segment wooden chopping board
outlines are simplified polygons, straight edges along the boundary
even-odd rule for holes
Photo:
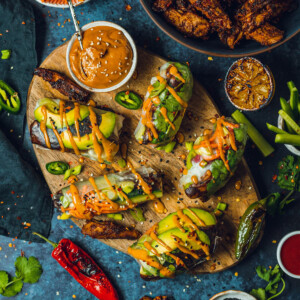
[[[141,95],[145,95],[150,79],[158,73],[158,68],[165,63],[165,60],[142,49],[138,49],[137,79],[131,79],[127,85],[115,92],[91,94],[91,98],[100,105],[107,105],[117,112],[121,113],[125,118],[121,141],[128,144],[128,155],[136,168],[142,163],[164,173],[164,191],[163,202],[170,213],[184,207],[178,201],[179,197],[187,206],[198,207],[210,210],[214,209],[219,201],[229,203],[225,218],[223,218],[225,233],[223,241],[210,261],[199,266],[196,272],[202,273],[223,271],[237,263],[234,254],[234,239],[240,218],[250,203],[258,200],[259,196],[248,166],[244,160],[240,164],[236,173],[227,185],[208,201],[204,203],[198,200],[192,200],[185,196],[184,191],[177,187],[181,175],[179,171],[184,165],[183,160],[179,158],[181,154],[186,154],[185,144],[176,146],[174,153],[167,153],[153,149],[151,146],[139,145],[134,138],[133,134],[141,114],[141,109],[137,111],[128,110],[120,106],[113,100],[115,93],[121,90],[129,89]],[[195,81],[194,92],[180,130],[185,135],[185,141],[192,141],[206,128],[212,128],[209,119],[218,113],[217,107],[206,91],[199,83]],[[50,175],[45,168],[46,163],[57,160],[71,162],[73,167],[78,164],[79,157],[73,154],[45,149],[32,145],[45,178],[53,194],[67,185],[62,176]],[[67,99],[39,77],[34,76],[28,92],[27,113],[28,127],[34,120],[34,111],[37,100],[46,97],[52,98]],[[158,215],[153,208],[153,203],[149,202],[142,206],[145,213],[146,221],[142,223],[136,223],[128,212],[124,212],[124,222],[127,226],[135,224],[137,229],[143,233],[155,223],[166,216],[166,214]],[[66,74],[71,78],[66,65],[66,56],[67,42],[56,49],[46,58],[40,67],[56,70]],[[96,176],[104,174],[97,162],[85,158],[83,171],[78,177],[88,179],[89,175]],[[121,240],[100,240],[106,244],[116,249],[126,253],[128,247],[133,241]],[[238,192],[235,188],[236,180],[241,180],[242,186]],[[72,219],[81,228],[85,221]],[[107,219],[103,215],[100,219]]]

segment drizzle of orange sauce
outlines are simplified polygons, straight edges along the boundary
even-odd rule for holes
[[[67,121],[66,114],[65,110],[63,113],[64,120],[65,119],[67,130],[68,135],[73,149],[76,155],[80,155],[80,152],[75,141],[72,133],[70,129],[69,125]]]
[[[157,261],[152,258],[148,255],[147,251],[143,249],[134,249],[129,247],[128,249],[128,253],[137,259],[141,260],[147,263],[148,265],[153,267],[159,270],[161,275],[165,276],[163,277],[168,277],[170,278],[174,276],[174,272],[170,271],[169,269],[165,267]]]
[[[112,152],[116,151],[117,153],[119,146],[112,142],[106,139],[100,130],[98,125],[97,122],[97,116],[92,107],[90,106],[89,105],[90,118],[92,129],[95,133],[98,139],[101,143],[105,152],[107,161],[111,162],[113,160],[112,153]]]
[[[153,253],[154,255],[159,256],[160,256],[160,255],[156,249],[152,247],[150,243],[147,241],[145,241],[144,244],[145,248],[149,251]]]
[[[185,83],[185,80],[180,74],[175,66],[171,66],[170,70],[169,68],[169,73],[177,78],[182,82]]]
[[[53,131],[57,139],[61,149],[61,152],[64,152],[65,150],[65,149],[62,138],[61,137],[56,128],[53,120],[50,120],[50,121],[52,128]]]
[[[199,256],[193,251],[192,251],[186,247],[182,245],[185,243],[178,237],[174,235],[171,235],[172,238],[175,239],[175,243],[179,250],[182,251],[182,252],[190,255],[196,259],[199,259]]]
[[[186,215],[184,214],[182,210],[178,210],[177,213],[178,217],[185,223],[194,230],[198,230],[198,226]]]
[[[139,184],[142,188],[145,193],[145,194],[149,195],[150,199],[152,200],[156,199],[156,197],[153,193],[152,195],[152,188],[146,183],[142,177],[135,169],[130,161],[128,159],[127,164],[127,166],[135,176],[139,183]]]
[[[154,240],[159,244],[168,250],[169,252],[172,251],[172,247],[171,249],[167,244],[157,237],[157,236],[154,231],[151,231],[150,236],[153,240]]]
[[[134,207],[134,206],[132,202],[128,197],[121,189],[119,190],[116,189],[111,183],[106,174],[105,173],[104,177],[106,181],[107,182],[111,189],[115,194],[119,194],[126,200],[127,204],[130,208]]]
[[[167,85],[166,87],[168,90],[176,100],[183,108],[187,108],[188,104],[179,97],[175,90],[171,87]]]
[[[166,254],[175,260],[176,265],[181,265],[186,269],[188,269],[184,262],[183,261],[183,260],[173,254],[169,252],[166,253]]]
[[[82,202],[79,193],[78,188],[73,184],[70,185],[70,190],[72,197],[72,203],[74,204],[75,208],[75,210],[69,210],[70,214],[78,218],[82,218],[89,219],[93,216],[92,215],[91,213],[86,213],[86,208]]]
[[[172,218],[174,223],[175,223],[176,227],[180,229],[180,231],[185,232],[185,230],[182,226],[179,221],[179,217],[175,214]]]
[[[107,195],[100,190],[98,188],[93,177],[91,177],[90,176],[89,181],[95,190],[98,196],[100,201],[103,199],[104,199],[111,205],[112,209],[118,209],[119,207],[119,205],[111,200]]]
[[[187,207],[184,208],[189,211],[198,221],[201,225],[201,226],[205,227],[203,226],[207,226],[206,225],[203,220],[199,218],[199,217],[194,211]]]
[[[65,107],[65,102],[62,100],[60,100],[59,105],[59,109],[61,124],[61,128],[65,127],[63,125],[63,115]]]
[[[165,119],[166,122],[169,123],[172,129],[175,130],[175,126],[169,119],[167,113],[167,109],[165,107],[161,107],[160,110],[161,113]]]
[[[165,205],[158,199],[156,199],[153,204],[153,206],[156,212],[162,214],[162,213],[166,213],[167,210],[166,209]]]
[[[47,123],[47,109],[45,105],[43,105],[41,109],[41,111],[43,115],[43,119],[40,124],[40,129],[44,136],[46,146],[50,149],[51,149],[51,145],[48,133],[47,132],[46,121]]]
[[[104,162],[101,156],[102,156],[102,147],[99,143],[97,138],[96,135],[95,131],[92,128],[92,138],[94,150],[97,156],[98,160],[101,164]]]
[[[78,103],[74,103],[74,116],[75,126],[77,135],[79,142],[81,139],[81,138],[79,130],[79,120],[81,119],[80,112],[80,104]]]
[[[152,98],[152,102],[156,105],[159,105],[161,101],[159,97],[157,96],[156,96]]]
[[[157,139],[158,138],[158,134],[154,125],[152,121],[152,114],[151,110],[152,106],[152,102],[151,98],[148,98],[143,104],[143,109],[145,113],[142,116],[141,121],[143,125],[150,129],[154,137],[155,138]],[[149,137],[151,136],[150,134]]]

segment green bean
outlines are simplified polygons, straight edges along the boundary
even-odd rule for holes
[[[267,128],[271,131],[272,131],[276,133],[288,134],[287,132],[271,124],[267,123],[266,122]]]
[[[288,144],[296,146],[300,146],[300,136],[295,134],[294,135],[290,134],[277,134],[275,138],[275,143]]]
[[[294,117],[293,112],[289,103],[282,97],[280,97],[280,103],[282,108],[290,117],[294,119]],[[286,125],[287,129],[289,133],[294,133],[294,132],[291,126],[287,124]]]

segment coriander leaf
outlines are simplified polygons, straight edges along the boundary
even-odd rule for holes
[[[22,289],[23,285],[23,283],[21,279],[16,277],[14,277],[10,280],[12,280],[9,284],[5,289],[2,295],[6,297],[12,297],[19,293]]]
[[[264,266],[258,266],[256,269],[257,275],[264,280],[268,282],[270,281],[271,274],[271,270],[267,270]]]
[[[296,190],[300,191],[299,179],[300,171],[299,165],[300,163],[300,159],[294,157],[290,155],[288,155],[288,156],[284,158],[279,162],[278,167],[279,172],[278,175],[277,182],[280,188],[290,190]]]
[[[268,299],[266,297],[266,293],[264,289],[263,288],[260,288],[256,289],[251,289],[253,290],[249,293],[253,296],[258,300],[264,300]]]
[[[38,281],[42,273],[42,269],[41,265],[38,260],[34,257],[30,257],[29,256],[28,261],[26,257],[18,257],[15,262],[16,274],[17,277],[22,279],[26,283],[34,283]]]
[[[0,271],[0,294],[2,294],[7,285],[9,280],[8,273],[4,271]]]

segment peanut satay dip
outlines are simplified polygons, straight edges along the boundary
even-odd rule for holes
[[[111,87],[122,81],[128,74],[131,68],[133,59],[133,52],[129,42],[122,31],[108,26],[99,26],[88,29],[83,32],[83,51],[80,47],[79,41],[76,39],[70,51],[70,62],[71,68],[74,74],[81,82],[90,87],[102,89]]]

